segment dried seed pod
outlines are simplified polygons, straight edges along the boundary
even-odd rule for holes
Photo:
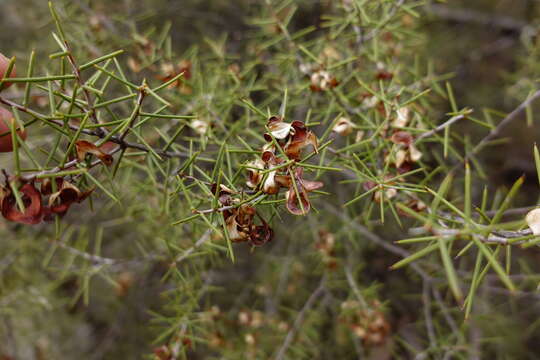
[[[9,221],[32,225],[40,223],[43,217],[43,209],[41,195],[34,185],[29,183],[25,184],[18,190],[25,208],[23,212],[17,207],[16,198],[8,189],[0,189],[0,193],[1,203],[0,207],[3,217]]]
[[[352,133],[353,129],[353,124],[349,119],[345,117],[340,117],[342,118],[339,118],[332,130],[342,136],[346,136]]]
[[[414,145],[415,144],[411,144],[410,146],[409,144],[409,157],[412,162],[418,162],[422,157],[422,152],[417,149]]]
[[[53,220],[53,214],[56,214],[60,216],[64,216],[73,204],[82,202],[92,194],[95,189],[94,187],[86,191],[82,191],[77,187],[66,180],[62,180],[56,179],[57,183],[57,192],[51,193],[48,202],[47,213],[44,220],[49,221]],[[45,183],[46,187],[42,185],[42,195],[44,195],[53,189],[48,189],[47,183]]]
[[[393,128],[394,127],[401,128],[407,126],[410,116],[410,111],[408,107],[402,107],[396,110],[396,117],[392,123]]]
[[[400,145],[404,145],[408,146],[413,143],[414,140],[412,136],[409,132],[403,131],[397,131],[391,136],[390,140],[394,143]]]
[[[195,119],[190,123],[190,127],[198,134],[201,135],[205,135],[208,130],[209,126],[208,122],[202,120],[196,119]]]
[[[313,73],[310,78],[311,82],[310,89],[314,92],[326,91],[326,90],[334,88],[339,85],[339,81],[327,71],[321,69]]]
[[[264,169],[265,165],[265,162],[261,159],[257,159],[253,161],[252,161],[247,164],[249,168],[247,168],[249,173],[248,177],[247,186],[251,188],[255,188],[259,185],[263,178],[263,175],[260,174],[260,171]]]
[[[535,236],[536,235],[540,235],[540,208],[538,208],[531,210],[526,216],[526,221],[529,227]]]
[[[80,140],[75,143],[78,161],[83,161],[86,155],[90,154],[94,155],[100,159],[104,164],[108,166],[112,165],[113,161],[113,157],[109,154],[104,151],[99,147],[88,141],[84,140]]]
[[[168,360],[172,359],[172,355],[170,350],[168,346],[164,345],[161,346],[156,348],[155,347],[154,352],[155,358],[159,360]]]
[[[12,113],[4,108],[0,107],[0,152],[13,152],[13,145],[11,133],[11,125],[15,120]],[[26,131],[22,130],[18,130],[17,135],[23,140],[25,140],[27,136]]]
[[[10,63],[10,60],[1,53],[0,54],[0,79],[4,77],[4,75],[8,68]],[[6,75],[5,77],[15,77],[16,75],[16,69],[14,65],[10,73],[11,74]],[[4,89],[8,87],[13,83],[5,83],[0,86],[0,90]]]
[[[311,205],[309,200],[308,193],[323,187],[324,183],[317,181],[311,181],[302,179],[303,173],[303,169],[298,167],[295,171],[295,182],[291,181],[289,189],[284,196],[287,198],[286,206],[290,213],[297,215],[305,215],[309,212]],[[296,190],[294,185],[296,182]]]

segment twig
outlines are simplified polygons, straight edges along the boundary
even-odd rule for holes
[[[422,139],[429,137],[451,125],[465,118],[466,118],[466,116],[462,114],[453,117],[448,120],[435,128],[422,134],[417,137],[416,136],[415,142],[417,142]]]
[[[474,235],[476,238],[485,243],[505,245],[518,245],[526,242],[529,240],[510,241],[513,239],[532,235],[532,231],[528,228],[523,230],[509,231],[492,231],[489,235],[485,236]],[[414,236],[417,236],[421,234],[429,233],[443,237],[454,237],[462,235],[462,229],[442,228],[435,228],[427,229],[424,227],[409,228],[409,233]]]
[[[503,119],[497,126],[490,131],[488,135],[481,140],[464,158],[463,161],[455,165],[451,170],[454,171],[461,166],[464,161],[468,160],[479,152],[487,143],[501,134],[502,130],[518,117],[528,106],[540,97],[540,90],[537,90],[533,95],[528,98],[523,102]]]
[[[126,260],[117,260],[100,256],[82,251],[72,247],[60,241],[61,242],[53,242],[57,245],[62,248],[91,262],[95,264],[104,265],[108,266],[116,264],[119,262],[123,262]]]
[[[298,314],[294,322],[293,327],[289,331],[286,336],[284,341],[277,353],[274,360],[283,360],[285,356],[287,350],[290,345],[294,339],[301,327],[307,314],[311,309],[314,305],[317,299],[324,293],[325,287],[326,276],[323,276],[318,286],[308,299],[301,310]]]
[[[431,308],[431,302],[429,289],[431,284],[427,281],[423,281],[423,288],[422,299],[424,311],[424,316],[426,320],[426,328],[431,348],[437,348],[437,343],[433,323]]]
[[[98,119],[93,105],[92,104],[90,93],[84,85],[84,83],[82,79],[80,70],[74,57],[70,46],[68,42],[64,39],[64,44],[67,50],[67,55],[68,61],[72,68],[73,73],[79,86],[82,90],[87,104],[87,111],[89,112],[92,119],[95,124],[100,124]],[[98,132],[102,134],[106,132],[103,128],[98,128]]]
[[[427,7],[429,13],[442,18],[452,21],[471,23],[475,23],[480,25],[497,27],[502,29],[516,31],[520,32],[529,26],[527,23],[510,17],[484,13],[476,11],[472,9],[456,8],[450,7],[440,4],[432,4]]]
[[[405,258],[411,255],[408,251],[400,247],[398,247],[384,240],[380,237],[362,225],[357,222],[352,220],[348,215],[328,203],[323,204],[327,210],[334,214],[343,218],[345,224],[355,230],[359,233],[365,236],[366,239],[383,248],[390,252],[403,258]],[[415,263],[411,263],[410,265],[413,270],[419,274],[422,279],[426,279],[431,280],[431,276],[429,275],[423,270]]]
[[[348,282],[358,300],[363,308],[368,308],[367,302],[365,300],[361,293],[359,288],[355,281],[353,276],[349,265],[344,266],[344,271]]]
[[[153,151],[162,157],[173,158],[178,157],[187,158],[191,156],[190,154],[184,152],[164,151],[157,149],[150,149],[144,145],[126,141],[122,137],[114,136],[108,140],[121,146],[119,147],[131,148],[147,152]],[[16,108],[20,111],[28,114],[33,117],[44,121],[45,122],[50,122],[60,126],[65,126],[63,121],[54,119],[50,119],[46,116],[24,106],[0,96],[0,102],[8,106]],[[48,174],[52,174],[55,172],[61,171],[76,165],[78,161],[74,160],[67,163],[62,168],[58,167],[50,170],[42,171],[24,176],[25,179],[32,179],[39,175]],[[82,129],[81,132],[88,135],[100,138],[104,138],[106,135],[102,132],[85,129]],[[69,130],[78,131],[79,127],[68,123]],[[117,148],[114,152],[118,151]]]
[[[58,166],[54,168],[49,170],[45,170],[25,175],[20,178],[26,181],[31,181],[35,179],[39,176],[47,175],[51,175],[74,167],[79,163],[79,159],[75,159],[68,162],[62,167]],[[98,159],[93,161],[87,168],[89,169],[94,167],[102,163],[102,161]],[[113,150],[110,154],[111,155],[121,150],[120,146],[119,148]]]
[[[119,140],[123,142],[124,139],[129,133],[133,124],[138,117],[139,116],[143,101],[145,97],[146,93],[146,85],[144,82],[143,85],[140,87],[138,97],[137,96],[136,106],[133,113],[130,118],[126,128],[124,132],[120,135]]]
[[[187,258],[196,250],[209,240],[212,229],[207,229],[194,245],[184,251],[176,257],[172,264],[174,266],[175,266]]]

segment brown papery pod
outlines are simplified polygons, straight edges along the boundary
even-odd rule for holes
[[[1,208],[2,214],[7,220],[24,224],[37,224],[41,222],[43,217],[43,211],[41,195],[34,185],[27,183],[22,186],[19,190],[25,208],[23,213],[17,206],[15,196],[6,189],[3,190],[4,196],[2,197]]]
[[[13,146],[11,130],[11,124],[16,121],[12,113],[4,108],[0,107],[0,152],[13,152]],[[18,130],[17,134],[20,139],[25,140],[27,137],[26,131],[22,130]]]
[[[105,165],[110,166],[113,162],[113,157],[92,143],[84,140],[80,140],[75,143],[76,147],[77,157],[79,161],[83,161],[86,155],[90,154],[94,155],[100,159]]]
[[[12,69],[9,75],[4,76],[6,71],[7,71],[10,63],[10,59],[9,59],[1,53],[0,54],[0,79],[4,78],[5,77],[10,77],[12,78],[16,76],[16,69],[14,65]],[[2,90],[8,88],[13,83],[7,82],[0,85],[0,90]]]

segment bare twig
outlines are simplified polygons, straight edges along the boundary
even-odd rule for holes
[[[176,257],[172,265],[176,265],[178,264],[187,258],[196,250],[204,244],[211,238],[210,235],[212,231],[212,229],[207,229],[203,234],[197,241],[194,245],[189,248],[185,250]]]
[[[426,328],[431,348],[436,348],[437,344],[433,323],[431,308],[430,289],[430,283],[427,281],[423,281],[423,288],[422,299],[424,311],[424,315],[426,323]]]
[[[366,301],[361,293],[359,288],[354,279],[350,266],[349,267],[348,265],[344,267],[344,271],[348,282],[355,295],[363,308],[368,308],[368,305]]]
[[[540,90],[538,90],[524,101],[510,113],[494,128],[465,156],[463,161],[468,160],[479,152],[483,149],[485,145],[495,138],[499,136],[506,127],[512,122],[517,119],[520,114],[531,104],[539,98],[540,98]],[[455,171],[456,169],[461,167],[462,161],[453,167],[451,171]]]
[[[415,139],[416,142],[427,137],[429,137],[451,125],[465,118],[466,118],[466,116],[462,114],[453,117],[448,120],[435,128],[420,135]]]
[[[452,21],[470,23],[475,23],[480,25],[496,27],[507,30],[511,30],[520,32],[529,26],[527,23],[510,17],[484,13],[468,8],[467,9],[463,8],[450,7],[442,4],[430,4],[427,8],[428,12],[438,17]]]
[[[285,356],[287,350],[290,345],[294,339],[301,327],[307,314],[311,309],[314,305],[316,301],[323,293],[325,289],[325,281],[327,277],[323,276],[318,286],[308,299],[297,316],[292,327],[287,334],[283,343],[275,356],[275,360],[283,360]]]

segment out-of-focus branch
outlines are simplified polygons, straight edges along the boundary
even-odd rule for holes
[[[275,357],[276,360],[280,360],[284,359],[287,350],[290,345],[294,339],[301,327],[307,314],[315,304],[316,300],[322,295],[325,289],[325,281],[327,277],[323,276],[318,286],[308,299],[299,313],[295,320],[292,328],[288,332],[284,341],[282,345],[278,351]]]
[[[470,9],[449,7],[441,4],[430,4],[427,8],[429,13],[441,18],[451,21],[470,23],[475,23],[480,25],[496,27],[501,29],[521,32],[530,25],[525,22],[510,17],[484,13]]]

